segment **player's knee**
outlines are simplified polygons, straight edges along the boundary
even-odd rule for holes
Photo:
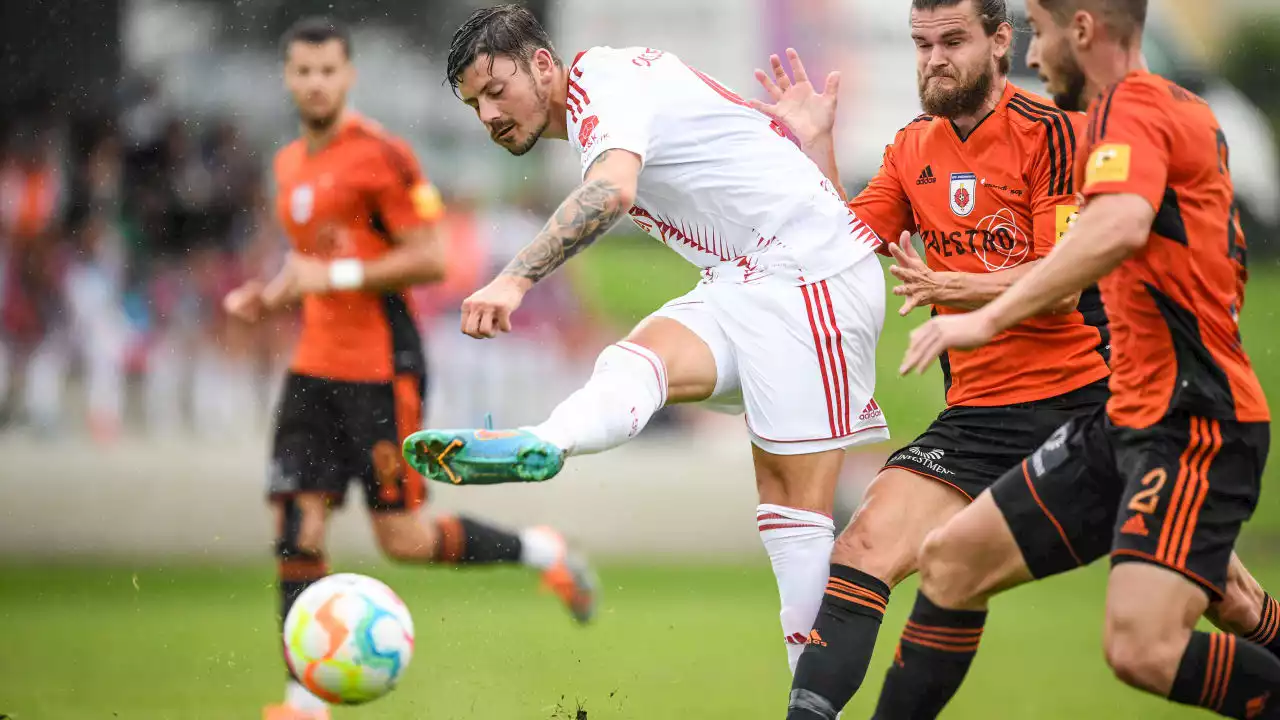
[[[276,546],[277,555],[284,559],[300,556],[318,556],[324,552],[324,541],[326,516],[323,501],[318,498],[313,499],[289,498],[278,503],[277,519],[278,527]]]
[[[944,526],[928,534],[919,549],[918,562],[921,579],[921,588],[934,602],[946,607],[965,607],[985,596],[989,589],[984,587],[983,576],[974,571],[973,563],[974,557],[965,552],[962,538]]]
[[[433,560],[438,535],[430,524],[421,522],[415,513],[402,512],[375,514],[374,521],[374,533],[379,549],[386,558],[395,562],[419,563]]]
[[[856,518],[838,537],[833,548],[832,562],[858,569],[883,581],[892,588],[908,576],[916,568],[917,554],[911,543],[905,540],[898,534],[874,519]]]
[[[1164,693],[1171,686],[1189,637],[1187,632],[1169,632],[1169,628],[1154,628],[1148,618],[1122,612],[1111,612],[1108,618],[1104,642],[1104,649],[1107,663],[1119,680],[1130,686],[1156,693]]]
[[[432,548],[419,540],[398,535],[378,536],[378,543],[381,553],[388,559],[395,562],[420,562],[430,557]]]

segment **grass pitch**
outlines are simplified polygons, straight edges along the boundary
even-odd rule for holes
[[[336,569],[370,573],[390,583],[410,605],[417,628],[417,653],[400,688],[382,700],[334,713],[340,719],[493,720],[722,718],[726,720],[777,720],[784,716],[789,680],[778,624],[776,589],[765,559],[734,567],[605,567],[601,573],[607,595],[597,624],[577,627],[551,597],[537,593],[535,577],[520,570],[465,571],[337,564]],[[0,626],[0,711],[14,720],[213,720],[258,718],[262,704],[279,700],[284,674],[273,610],[276,601],[271,568],[20,567],[0,567]],[[1202,711],[1176,707],[1125,688],[1106,670],[1100,649],[1105,563],[1009,593],[996,601],[979,656],[964,688],[943,717],[957,720],[1203,717]],[[845,718],[869,717],[896,640],[914,597],[914,582],[895,591],[868,679]],[[1263,582],[1280,587],[1280,562],[1250,559]]]

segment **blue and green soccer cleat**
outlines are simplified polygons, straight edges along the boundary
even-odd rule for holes
[[[402,450],[405,458],[414,469],[431,480],[457,485],[477,485],[519,482],[542,482],[557,475],[565,463],[563,450],[525,430],[454,429],[450,430],[427,429],[411,434],[404,441]]]

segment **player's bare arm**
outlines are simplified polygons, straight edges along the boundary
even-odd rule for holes
[[[789,47],[786,52],[795,79],[789,76],[777,54],[770,57],[771,73],[757,69],[754,75],[773,101],[771,105],[753,99],[749,101],[751,106],[785,125],[800,142],[803,151],[835,186],[844,200],[849,198],[841,183],[835,154],[834,129],[840,74],[834,71],[828,75],[823,93],[817,93],[797,52]]]
[[[369,260],[345,259],[330,260],[293,251],[287,257],[280,271],[261,291],[262,307],[267,310],[275,310],[290,306],[306,295],[352,290],[369,291],[395,291],[415,285],[439,281],[444,276],[445,262],[442,241],[434,225],[424,224],[393,235],[395,247],[383,255]]]
[[[584,181],[561,204],[536,238],[513,259],[496,279],[464,301],[462,308],[462,332],[475,338],[493,338],[499,332],[511,331],[510,316],[520,304],[525,293],[538,281],[550,274],[609,230],[633,206],[641,164],[639,157],[629,151],[609,150],[601,154],[586,171]]]
[[[404,230],[392,236],[395,246],[382,256],[363,262],[362,267],[363,278],[359,290],[399,290],[416,285],[437,282],[443,279],[446,267],[444,245],[438,227],[430,222]],[[335,273],[330,267],[331,276]]]
[[[906,298],[899,314],[904,316],[918,307],[936,305],[972,310],[980,308],[994,300],[1032,269],[1039,261],[1028,262],[1005,270],[987,273],[969,273],[931,270],[911,245],[909,233],[904,232],[898,242],[889,244],[889,252],[897,263],[888,269],[902,283],[893,288],[893,295]],[[1063,314],[1075,311],[1080,295],[1079,291],[1064,298],[1049,308],[1050,314]]]
[[[971,313],[933,318],[911,334],[909,347],[899,373],[924,370],[937,357],[948,348],[969,349],[986,344],[997,334],[1028,318],[1043,312],[1065,295],[1079,292],[1097,281],[1145,246],[1155,214],[1150,204],[1142,197],[1134,194],[1101,195],[1090,203],[1055,250],[993,302]]]

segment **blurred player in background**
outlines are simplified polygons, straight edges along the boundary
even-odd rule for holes
[[[303,589],[328,573],[323,542],[328,510],[342,503],[351,480],[362,483],[377,543],[389,558],[405,562],[456,564],[521,563],[537,569],[580,621],[589,619],[595,602],[587,570],[554,531],[541,527],[514,534],[466,517],[440,517],[428,524],[419,516],[426,489],[421,476],[404,466],[399,442],[420,427],[426,380],[425,353],[404,293],[412,285],[437,281],[445,274],[444,257],[435,226],[443,211],[436,189],[423,177],[408,144],[344,108],[354,76],[348,31],[329,20],[312,18],[299,21],[283,38],[284,78],[301,117],[301,137],[278,152],[274,166],[279,216],[293,247],[282,270],[268,283],[252,279],[226,296],[225,309],[234,316],[253,323],[266,313],[301,301],[304,327],[277,412],[269,491],[275,514],[282,618]],[[291,679],[284,704],[265,709],[268,720],[327,719],[326,703]]]
[[[1199,616],[1240,589],[1233,544],[1256,506],[1269,444],[1270,409],[1239,338],[1238,316],[1243,302],[1246,250],[1234,201],[1227,141],[1205,101],[1147,70],[1141,52],[1146,0],[1028,0],[1033,39],[1030,56],[1063,104],[1078,108],[1093,97],[1075,181],[1086,205],[1056,251],[993,302],[970,314],[935,318],[914,332],[901,370],[921,369],[948,348],[979,348],[1013,325],[1050,307],[1058,298],[1098,281],[1116,340],[1108,406],[1067,424],[984,495],[929,537],[921,553],[922,585],[907,633],[929,621],[908,654],[905,634],[900,675],[886,683],[877,718],[934,718],[958,686],[978,649],[988,598],[1004,589],[1111,556],[1104,641],[1107,662],[1124,683],[1232,718],[1280,718],[1280,660],[1276,658],[1277,605],[1269,596],[1248,638],[1195,630]]]
[[[826,578],[834,531],[830,512],[845,448],[887,438],[886,424],[874,401],[875,348],[883,323],[884,279],[874,252],[880,240],[845,207],[834,188],[777,125],[729,90],[660,49],[593,47],[564,64],[532,13],[516,5],[477,10],[454,35],[447,77],[501,147],[521,156],[543,138],[568,139],[580,154],[584,181],[565,200],[544,228],[495,280],[463,303],[462,330],[475,338],[506,332],[526,292],[626,216],[702,270],[702,281],[690,292],[659,309],[622,340],[601,352],[591,378],[536,427],[495,433],[482,430],[428,430],[410,437],[405,450],[412,463],[434,479],[464,484],[547,480],[559,471],[566,456],[600,452],[628,442],[664,404],[708,401],[746,413],[760,498],[756,520],[780,590],[782,624],[793,664],[809,631]]]

